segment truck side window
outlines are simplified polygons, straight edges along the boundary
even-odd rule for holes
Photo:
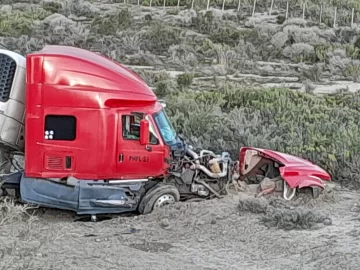
[[[149,126],[150,131],[149,144],[154,145],[158,145],[159,143],[159,141],[156,135],[152,122],[150,120],[149,124],[150,122],[150,128]]]
[[[137,116],[129,115],[123,115],[122,118],[122,134],[124,139],[127,140],[140,140],[140,122],[141,118]],[[149,143],[153,145],[155,145],[160,144],[158,140],[151,130],[150,129],[150,134]]]
[[[76,119],[74,116],[66,115],[47,115],[45,118],[44,139],[49,140],[57,140],[74,141],[76,138]]]
[[[139,140],[140,138],[140,126],[139,128],[140,119],[138,116],[128,115],[123,115],[122,118],[122,130],[123,138],[127,140]]]

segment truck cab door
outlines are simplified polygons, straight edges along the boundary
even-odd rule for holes
[[[158,136],[159,136],[154,128],[153,122],[149,118],[150,132],[149,144],[145,146],[140,144],[140,116],[133,115],[129,114],[119,114],[118,122],[117,165],[117,171],[120,179],[135,178],[145,178],[158,176],[164,173],[164,168],[165,148]]]

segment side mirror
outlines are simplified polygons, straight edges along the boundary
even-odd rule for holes
[[[149,124],[148,120],[144,119],[143,118],[140,122],[140,145],[145,145],[149,144],[149,139],[150,133],[149,128]]]

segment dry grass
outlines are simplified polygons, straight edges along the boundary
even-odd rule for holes
[[[19,222],[29,222],[29,223],[33,222],[37,220],[37,218],[35,214],[37,208],[22,204],[20,204],[13,199],[14,198],[7,197],[6,198],[0,199],[0,226],[4,226],[12,224]]]
[[[269,228],[274,227],[279,229],[290,230],[305,230],[309,229],[320,228],[316,225],[322,224],[327,225],[331,225],[331,218],[328,216],[320,212],[312,210],[299,208],[289,209],[277,209],[270,207],[267,209],[269,210],[261,219],[262,223]]]
[[[330,216],[326,214],[313,209],[308,209],[304,206],[290,207],[291,203],[286,204],[283,200],[272,198],[270,201],[263,197],[258,198],[247,196],[244,198],[240,199],[238,209],[242,212],[250,212],[256,214],[261,214],[260,222],[269,228],[273,227],[286,230],[305,230],[319,228],[319,224],[327,225],[331,225],[332,222]]]

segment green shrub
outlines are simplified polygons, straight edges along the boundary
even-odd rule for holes
[[[352,45],[348,45],[347,47],[346,45],[346,53],[347,57],[349,57],[353,59],[360,59],[360,48],[356,46]]]
[[[44,2],[42,6],[44,10],[48,11],[52,13],[61,13],[62,9],[62,4],[59,2]]]
[[[333,45],[317,45],[313,47],[315,48],[314,49],[316,57],[316,61],[319,62],[324,62],[328,60],[329,58],[328,53],[333,51],[335,49]]]
[[[126,29],[130,27],[132,23],[132,18],[130,12],[126,9],[125,9],[114,14],[110,14],[103,16],[96,17],[92,22],[91,25],[91,32],[98,34],[105,35],[115,35],[118,30],[121,30]]]
[[[207,11],[203,16],[202,13],[197,13],[197,16],[192,18],[192,20],[191,27],[200,32],[201,33],[208,34],[214,30],[215,27],[216,29],[216,25],[214,21],[214,15],[212,11]]]
[[[192,84],[193,80],[193,75],[191,74],[186,73],[179,75],[177,78],[177,83],[181,89],[182,88],[188,87]]]
[[[154,53],[160,53],[168,50],[171,45],[178,44],[180,43],[180,30],[171,27],[160,23],[156,23],[151,25],[149,29],[143,35],[143,39],[147,41],[144,45],[146,49]]]
[[[301,156],[312,161],[321,166],[331,174],[335,180],[360,187],[359,171],[360,147],[360,94],[345,93],[326,96],[320,96],[283,89],[237,89],[229,87],[222,92],[217,91],[199,92],[173,92],[166,97],[168,105],[167,109],[176,129],[193,143],[216,151],[227,150],[237,159],[239,147],[248,146],[267,148]]]
[[[205,34],[210,34],[209,39],[215,43],[223,43],[232,46],[236,46],[239,42],[240,38],[246,41],[252,42],[258,39],[259,35],[256,29],[239,29],[233,26],[224,23],[226,20],[216,20],[213,11],[207,11],[205,14],[197,13],[197,16],[192,18],[192,21],[190,27],[199,32]]]
[[[32,31],[32,26],[31,28],[32,23],[33,22],[28,19],[24,18],[20,16],[15,16],[13,17],[9,14],[1,14],[0,17],[0,36],[5,36],[10,37],[12,36],[17,37],[24,34],[25,35],[30,35]]]
[[[8,13],[4,13],[0,14],[0,36],[17,37],[21,35],[31,35],[33,29],[34,21],[38,20],[42,20],[52,13],[42,9],[38,9],[32,8],[25,12],[21,11],[15,11]]]
[[[213,31],[210,37],[211,40],[215,43],[223,43],[231,46],[235,46],[239,43],[240,39],[254,43],[257,38],[258,38],[258,34],[256,30],[252,29],[240,30],[233,27],[227,26],[222,26]]]
[[[344,74],[347,78],[348,77],[355,79],[360,76],[360,65],[351,65],[345,68],[347,69],[344,70]]]

